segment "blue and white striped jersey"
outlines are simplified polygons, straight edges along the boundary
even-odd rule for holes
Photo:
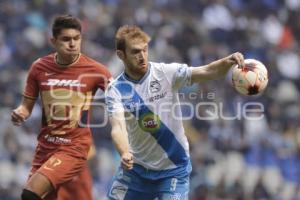
[[[186,85],[189,85],[191,81],[191,69],[185,64],[172,63],[170,64],[149,62],[149,67],[147,72],[141,80],[137,81],[130,79],[124,72],[111,83],[106,92],[106,102],[109,115],[118,112],[124,112],[131,151],[133,154],[135,163],[145,168],[150,178],[160,178],[184,172],[188,173],[191,171],[189,151],[189,146],[182,123],[181,110],[179,100],[178,89]],[[143,169],[134,168],[139,174],[143,173]],[[149,175],[149,171],[154,172]]]

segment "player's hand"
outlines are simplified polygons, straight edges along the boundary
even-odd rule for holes
[[[127,170],[131,170],[133,167],[133,162],[134,164],[133,159],[133,155],[129,152],[125,152],[127,153],[123,153],[123,155],[121,157],[121,163],[123,168]]]
[[[236,64],[241,68],[243,68],[245,64],[244,63],[244,58],[243,54],[239,53],[241,52],[238,52],[234,53],[230,55],[227,58],[226,56],[226,60],[231,66]]]
[[[14,125],[19,126],[28,118],[29,114],[29,113],[26,109],[21,106],[19,106],[19,107],[13,110],[11,114],[11,120]]]

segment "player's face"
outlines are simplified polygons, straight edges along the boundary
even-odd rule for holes
[[[80,53],[81,49],[81,34],[79,30],[73,29],[63,29],[59,35],[55,38],[52,39],[52,43],[54,46],[58,54],[62,57],[72,57],[76,56]]]
[[[125,71],[135,79],[139,79],[143,77],[143,75],[147,72],[148,68],[148,43],[143,42],[138,40],[136,40],[132,41],[126,42],[126,47],[123,62],[124,62],[126,67]]]

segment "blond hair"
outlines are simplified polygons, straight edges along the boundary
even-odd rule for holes
[[[149,43],[151,39],[151,38],[148,34],[143,31],[138,27],[133,25],[132,26],[128,25],[123,25],[125,26],[121,26],[118,30],[115,37],[115,46],[116,50],[120,50],[124,52],[125,52],[126,46],[126,41],[139,40],[144,41],[142,42]]]

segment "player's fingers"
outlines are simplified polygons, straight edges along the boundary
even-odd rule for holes
[[[123,160],[127,162],[133,159],[129,157],[124,157]]]
[[[133,160],[133,157],[131,153],[125,153],[122,157],[123,160],[128,161]]]
[[[11,122],[14,124],[12,125],[19,126],[23,123],[19,122]]]
[[[11,120],[14,125],[19,126],[25,121],[24,117],[17,112],[15,111],[14,110],[11,114]]]
[[[244,57],[243,54],[240,53],[241,67],[244,67],[245,65],[244,61]]]
[[[12,121],[24,121],[24,118],[21,116],[23,115],[21,115],[15,111],[14,110],[11,114],[11,117]]]
[[[123,163],[128,164],[128,165],[133,164],[133,159],[128,159],[126,158],[122,160]]]
[[[235,52],[237,53],[232,54],[230,58],[230,60],[236,64],[241,68],[244,66],[244,59],[243,55],[239,52]]]
[[[11,119],[11,123],[12,121],[13,125],[20,126],[22,123],[22,121],[15,119]]]
[[[131,169],[133,168],[133,164],[134,162],[133,157],[131,153],[124,153],[122,156],[121,162],[123,167],[126,169]]]
[[[133,168],[133,164],[131,164],[127,162],[124,162],[123,160],[122,164],[123,168],[129,170]]]
[[[237,62],[234,54],[231,54],[229,57],[228,61],[230,64],[231,65],[239,64]]]
[[[243,54],[242,54],[238,52],[237,54],[236,52],[237,61],[240,68],[244,67],[244,58]]]
[[[132,165],[134,163],[133,160],[131,160],[127,161],[128,166],[129,165]]]
[[[133,169],[133,165],[132,165],[128,167],[128,171],[129,170]]]
[[[127,168],[129,170],[131,170],[133,167],[133,163],[128,163]]]

